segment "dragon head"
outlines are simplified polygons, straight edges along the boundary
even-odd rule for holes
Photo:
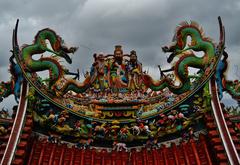
[[[176,32],[173,38],[172,43],[172,44],[168,46],[163,46],[162,49],[163,52],[166,53],[170,52],[171,53],[168,58],[167,61],[169,63],[171,63],[173,59],[176,55],[180,54],[185,47],[186,46],[186,42],[183,39],[181,32],[177,32],[177,34]]]
[[[72,59],[70,58],[69,53],[75,54],[74,53],[77,51],[78,47],[73,47],[67,48],[69,47],[65,46],[64,41],[60,38],[62,37],[58,37],[58,42],[55,43],[54,48],[54,49],[57,53],[57,55],[63,58],[70,64],[72,63]]]
[[[58,52],[58,56],[59,56],[63,58],[70,64],[72,63],[72,59],[70,58],[69,53],[73,53],[78,49],[75,47],[66,48],[68,47],[62,47]]]
[[[166,46],[162,47],[163,52],[169,52],[171,53],[167,60],[170,63],[176,55],[180,54],[185,51],[190,49],[198,51],[200,47],[199,48],[198,40],[202,40],[211,41],[211,39],[204,36],[204,33],[202,28],[196,22],[192,21],[189,23],[185,21],[178,25],[175,31],[175,34],[172,40],[172,44],[170,46]],[[187,41],[187,37],[190,36],[191,38],[191,42],[186,49]]]

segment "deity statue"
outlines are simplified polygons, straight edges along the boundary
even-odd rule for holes
[[[111,79],[111,83],[114,91],[115,90],[121,88],[127,87],[127,85],[128,79],[127,81],[125,70],[126,72],[126,64],[124,62],[123,58],[123,54],[122,47],[120,45],[116,45],[118,46],[115,46],[114,54],[114,58],[110,71]]]
[[[90,75],[94,77],[96,77],[97,83],[96,81],[96,85],[95,83],[97,89],[103,90],[108,87],[108,86],[105,79],[106,70],[105,63],[105,58],[103,54],[102,53],[98,55],[96,54],[93,55],[94,59],[94,63],[92,64],[91,71]]]
[[[138,62],[136,52],[137,51],[133,50],[130,53],[130,60],[127,65],[128,81],[128,88],[134,90],[134,89],[138,89],[140,88],[139,85],[139,77],[142,72],[142,64]]]

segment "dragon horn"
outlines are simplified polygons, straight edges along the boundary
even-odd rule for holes
[[[13,50],[13,54],[14,56],[19,55],[19,48],[17,36],[18,27],[19,19],[17,19],[15,27],[13,31],[12,42]]]
[[[219,40],[219,46],[224,48],[225,42],[225,29],[222,23],[221,17],[219,15],[218,19],[220,31],[220,40],[219,38],[220,42]]]
[[[77,78],[79,81],[80,76],[79,71],[79,67],[77,70]]]

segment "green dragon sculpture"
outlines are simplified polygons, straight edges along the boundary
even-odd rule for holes
[[[168,59],[169,64],[173,60],[175,56],[179,56],[179,59],[173,67],[174,72],[175,76],[179,79],[181,85],[176,86],[172,80],[166,76],[162,79],[158,81],[154,81],[149,75],[145,74],[143,76],[143,80],[146,86],[154,91],[158,91],[168,87],[170,91],[176,94],[180,94],[185,92],[191,89],[191,84],[189,75],[188,71],[188,67],[191,67],[199,69],[206,75],[208,75],[212,68],[216,60],[215,51],[216,47],[213,43],[211,39],[204,36],[202,28],[200,28],[198,24],[194,22],[189,23],[187,22],[183,22],[177,27],[175,35],[173,41],[175,43],[168,47],[166,46],[162,48],[164,52],[172,52]],[[199,52],[199,51],[203,51],[204,53],[203,57],[198,57],[192,52],[194,51]],[[187,47],[187,38],[189,35],[191,38],[191,44]],[[187,51],[188,50],[194,50],[192,51]]]
[[[68,48],[64,45],[62,38],[56,34],[53,30],[47,28],[38,32],[35,37],[33,44],[29,45],[24,45],[21,50],[21,55],[20,59],[23,63],[24,71],[32,73],[48,70],[49,72],[49,89],[53,91],[58,95],[64,94],[70,90],[72,90],[78,93],[83,92],[89,87],[91,78],[87,76],[83,83],[80,83],[74,79],[66,78],[65,79],[64,75],[68,74],[68,70],[64,69],[64,67],[60,65],[59,60],[58,62],[58,57],[64,58],[68,63],[72,63],[72,61],[68,54],[73,53],[78,49],[76,47],[72,47]],[[37,60],[33,59],[33,55],[40,54],[44,53],[49,52],[54,54],[55,56],[46,57],[42,57]],[[52,50],[47,46],[46,39],[51,43]],[[17,45],[17,36],[13,37],[15,45]],[[15,28],[15,34],[18,26],[18,21]],[[64,85],[62,85],[62,79],[64,79]]]

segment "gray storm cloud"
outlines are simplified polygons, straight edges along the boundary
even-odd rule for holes
[[[12,30],[18,17],[20,19],[18,36],[20,44],[31,44],[34,37],[38,30],[48,27],[53,29],[63,38],[67,45],[72,46],[77,46],[80,48],[73,57],[73,64],[68,67],[72,70],[81,69],[79,70],[89,69],[92,62],[92,54],[96,52],[113,53],[114,45],[119,44],[123,45],[123,50],[127,53],[133,49],[137,51],[139,59],[143,63],[145,68],[150,68],[150,73],[156,74],[156,67],[159,64],[167,68],[166,55],[161,50],[161,46],[168,45],[171,41],[175,28],[181,21],[185,21],[196,20],[204,29],[205,33],[217,42],[219,35],[217,17],[221,16],[226,29],[226,42],[227,50],[230,55],[230,67],[228,73],[230,79],[236,79],[236,66],[240,66],[240,62],[239,58],[240,52],[240,23],[239,19],[240,13],[240,1],[236,0],[203,0],[199,1],[189,0],[126,0],[71,0],[65,1],[53,0],[49,1],[45,0],[38,1],[26,0],[6,1],[0,0],[0,54],[1,58],[0,63],[0,80],[9,80],[9,76],[7,73],[8,59],[10,55]]]

